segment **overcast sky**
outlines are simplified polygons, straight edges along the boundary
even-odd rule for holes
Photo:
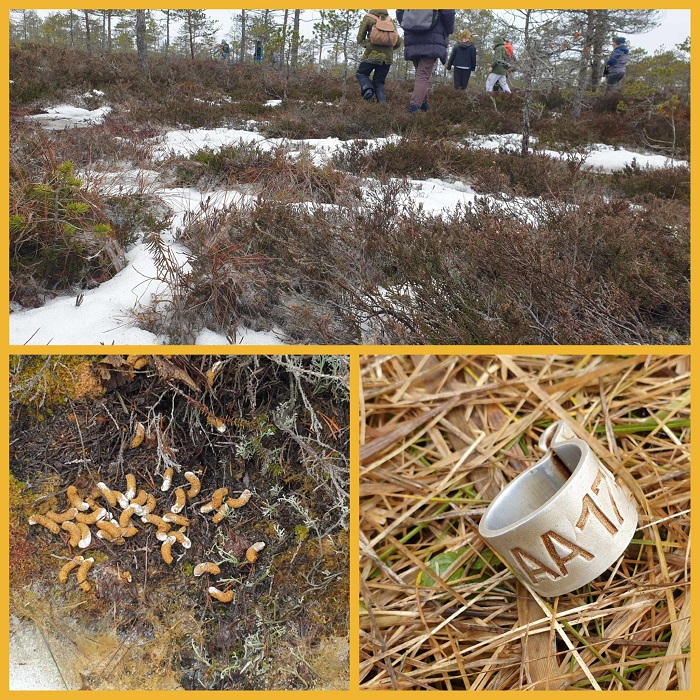
[[[653,53],[660,48],[672,49],[690,35],[690,10],[664,10],[662,20],[659,26],[646,34],[632,35],[627,35],[628,42],[631,47],[641,47],[649,53]],[[239,16],[240,10],[207,10],[207,13],[219,22],[220,28],[217,34],[217,40],[229,34],[235,18]],[[310,39],[313,29],[313,24],[318,18],[317,12],[313,10],[303,10],[301,15],[302,21],[302,34]],[[40,10],[38,14],[45,16],[53,11]],[[395,10],[390,10],[391,15],[395,15]]]
[[[664,10],[661,25],[647,34],[631,35],[627,36],[630,47],[642,47],[649,53],[653,53],[661,47],[672,49],[690,35],[690,10]],[[239,11],[225,10],[209,10],[208,13],[220,23],[221,27],[217,39],[229,33],[233,22],[233,18],[239,16]],[[302,35],[311,37],[313,22],[317,20],[318,16],[316,12],[311,10],[304,10],[302,14]],[[390,10],[393,16],[396,11]]]

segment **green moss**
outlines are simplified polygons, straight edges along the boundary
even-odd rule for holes
[[[308,538],[309,534],[309,528],[305,526],[300,524],[295,526],[295,533],[294,540],[297,542],[304,542]]]
[[[11,516],[22,516],[29,513],[31,505],[35,498],[35,494],[29,489],[25,483],[18,480],[10,472],[9,477],[9,505]]]
[[[93,558],[95,564],[101,564],[110,560],[107,554],[103,552],[95,550],[87,550],[81,554],[85,559],[89,558]]]
[[[94,358],[82,356],[63,356],[59,357],[43,356],[12,356],[11,361],[11,375],[10,388],[12,399],[27,407],[39,421],[51,413],[51,408],[63,404],[69,399],[97,398],[105,392],[93,370]]]

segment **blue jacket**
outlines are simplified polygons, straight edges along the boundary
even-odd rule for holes
[[[626,66],[630,57],[628,48],[624,43],[613,50],[606,64],[606,70],[608,75],[619,74],[624,74],[626,70]]]
[[[438,10],[439,15],[436,27],[426,32],[417,32],[404,31],[405,60],[415,61],[423,57],[434,58],[439,58],[443,64],[446,63],[449,37],[454,31],[455,19],[455,10]],[[404,10],[397,10],[396,16],[400,24],[402,22]]]

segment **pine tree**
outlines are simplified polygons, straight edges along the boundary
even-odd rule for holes
[[[188,47],[191,59],[195,59],[197,40],[201,39],[206,40],[212,40],[218,28],[218,23],[208,17],[205,10],[177,10],[172,13],[176,19],[182,20],[183,26],[180,35],[181,38]]]

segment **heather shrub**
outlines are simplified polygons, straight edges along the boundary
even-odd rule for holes
[[[681,158],[687,152],[690,120],[687,108],[652,92],[588,96],[580,120],[569,115],[570,93],[535,91],[531,130],[536,150],[529,156],[469,147],[470,135],[520,133],[524,95],[488,95],[480,83],[461,94],[439,80],[431,88],[428,113],[408,114],[406,108],[413,81],[390,76],[387,104],[364,103],[350,74],[344,101],[340,78],[306,68],[285,72],[272,67],[154,57],[147,75],[140,72],[133,54],[97,56],[40,47],[34,52],[11,50],[13,129],[10,150],[12,295],[20,303],[38,303],[50,290],[96,284],[118,270],[123,249],[142,229],[167,294],[137,314],[141,322],[176,342],[192,342],[205,325],[235,340],[238,326],[277,331],[294,343],[684,343],[689,337],[689,173],[687,167],[641,168],[634,162],[619,172],[603,174],[585,167],[585,152],[592,142],[642,147]],[[191,255],[184,265],[159,234],[171,224],[170,214],[149,195],[147,187],[99,196],[100,169],[115,163],[160,170],[162,184],[241,192],[235,204],[217,212],[206,203],[186,217],[177,237]],[[276,150],[245,142],[153,163],[151,139],[171,127],[251,126],[251,118],[264,136],[290,140]],[[68,97],[91,107],[98,103],[77,91],[103,89],[113,110],[101,125],[67,132],[39,133],[17,127],[28,106]],[[414,205],[409,179],[459,179],[480,195],[473,204],[432,216]],[[300,140],[333,138],[347,141],[324,166]],[[567,151],[563,159],[547,157],[542,147]],[[75,176],[78,169],[89,173],[89,182]],[[272,98],[283,100],[278,107],[264,106]]]
[[[642,197],[646,199],[653,197],[678,200],[690,204],[690,175],[689,168],[684,166],[661,168],[640,167],[635,159],[622,169],[614,172],[607,176],[610,185],[619,196],[628,197]]]
[[[517,92],[511,97],[486,94],[479,79],[466,92],[456,94],[447,81],[434,82],[429,96],[430,110],[427,114],[407,115],[406,108],[413,82],[392,74],[387,84],[388,104],[366,104],[359,95],[352,73],[348,76],[347,96],[341,110],[326,103],[338,104],[343,90],[341,78],[306,66],[285,72],[267,65],[229,64],[208,60],[152,56],[147,74],[140,73],[136,56],[130,52],[101,55],[48,46],[33,46],[10,49],[11,103],[13,107],[63,99],[67,94],[76,95],[95,88],[106,91],[106,102],[129,105],[132,120],[170,125],[217,126],[264,117],[266,135],[293,138],[369,138],[398,133],[434,139],[460,137],[465,133],[519,133],[522,123],[522,95]],[[569,114],[571,94],[558,91],[534,91],[532,97],[538,108],[533,114],[531,132],[544,143],[577,146],[596,141],[614,145],[658,146],[673,147],[678,158],[689,152],[690,117],[687,106],[664,107],[670,100],[664,92],[587,95],[582,118],[574,119]],[[265,101],[288,98],[280,108],[266,109]]]
[[[230,334],[239,323],[258,329],[280,328],[290,341],[300,343],[432,343],[436,344],[493,343],[686,343],[689,330],[688,208],[680,203],[656,199],[641,206],[596,195],[580,196],[575,204],[538,200],[511,208],[507,201],[496,204],[481,200],[439,218],[410,208],[405,187],[396,180],[386,187],[376,184],[361,205],[341,207],[298,206],[260,200],[254,205],[196,219],[183,230],[182,239],[193,254],[181,308],[188,310],[190,326],[204,323]]]

